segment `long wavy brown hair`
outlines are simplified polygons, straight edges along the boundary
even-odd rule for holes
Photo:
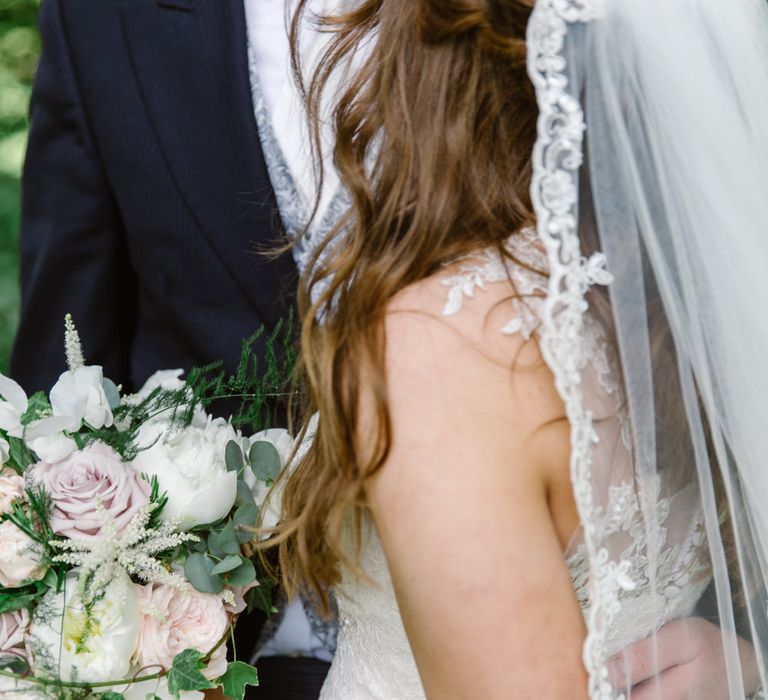
[[[401,289],[438,271],[444,264],[478,248],[497,247],[503,255],[505,241],[533,218],[530,196],[531,154],[536,134],[537,107],[534,91],[527,76],[525,34],[533,0],[364,0],[355,10],[341,16],[317,19],[322,29],[334,34],[305,92],[316,145],[319,141],[322,97],[336,71],[346,71],[343,93],[334,98],[335,164],[352,205],[309,263],[300,291],[302,370],[307,414],[319,412],[319,429],[311,447],[286,480],[283,501],[284,522],[276,533],[282,577],[289,591],[309,587],[328,611],[327,589],[338,581],[339,561],[348,559],[341,541],[342,526],[351,516],[359,539],[360,517],[366,508],[365,485],[386,460],[391,441],[385,370],[383,321],[388,303]],[[358,410],[362,387],[374,403],[373,429],[360,440]],[[309,0],[302,0],[292,23],[294,67],[300,76],[297,42]],[[343,245],[332,242],[343,230]]]

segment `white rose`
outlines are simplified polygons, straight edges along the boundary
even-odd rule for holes
[[[0,466],[0,515],[4,513],[9,513],[13,502],[22,499],[24,495],[24,479],[11,469]]]
[[[63,373],[50,393],[50,401],[54,416],[69,417],[75,420],[79,424],[85,421],[91,428],[98,429],[113,426],[113,415],[105,392],[103,388],[103,369],[98,366],[84,366]]]
[[[56,659],[59,678],[66,681],[75,680],[93,683],[128,677],[131,667],[131,658],[135,652],[139,637],[140,622],[137,586],[124,574],[114,577],[107,586],[102,597],[92,606],[92,619],[89,626],[81,596],[78,573],[72,572],[66,578],[64,589],[60,594],[51,590],[34,612],[30,629],[30,647],[32,673],[41,676],[51,676],[51,669],[46,665],[47,660]]]
[[[139,431],[138,444],[149,448],[140,451],[133,461],[133,466],[139,473],[157,477],[160,492],[166,492],[168,501],[161,515],[166,522],[177,518],[182,528],[191,529],[197,525],[214,522],[227,515],[234,505],[237,489],[237,473],[227,471],[225,460],[226,445],[231,440],[238,440],[239,436],[230,424],[222,419],[209,419],[203,428],[195,425],[169,433],[170,427],[162,423],[144,424]]]
[[[281,520],[282,481],[273,490],[262,481],[257,480],[251,469],[246,469],[243,476],[244,479],[252,491],[256,502],[262,511],[261,526],[266,529],[275,527]],[[296,443],[292,436],[284,429],[270,429],[254,434],[250,439],[250,445],[260,442],[266,442],[272,445],[277,450],[281,463],[281,468],[285,468],[294,452]]]
[[[0,586],[7,588],[15,588],[43,578],[46,572],[45,567],[41,565],[42,555],[39,545],[13,523],[9,521],[0,522]]]
[[[28,398],[22,388],[13,380],[0,374],[0,411],[0,429],[13,437],[21,437],[23,433],[21,418],[28,408]],[[3,441],[5,445],[5,455],[2,461],[6,461],[8,457],[7,452],[7,442]]]
[[[10,454],[10,447],[8,442],[0,436],[0,466],[4,465],[8,461]]]

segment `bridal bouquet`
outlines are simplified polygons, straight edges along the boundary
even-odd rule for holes
[[[159,700],[202,697],[204,689],[222,687],[227,697],[242,699],[246,686],[258,683],[255,668],[236,660],[228,663],[226,643],[236,616],[248,607],[271,611],[271,581],[248,554],[260,508],[265,508],[264,525],[273,525],[277,518],[264,501],[273,481],[293,450],[293,441],[284,431],[268,430],[245,439],[238,428],[256,423],[266,395],[264,377],[249,369],[248,346],[236,377],[201,369],[182,382],[181,371],[157,372],[137,394],[124,396],[97,366],[86,366],[77,332],[67,318],[66,347],[69,368],[49,393],[28,397],[13,380],[0,375],[0,697],[38,700],[95,697],[105,700]],[[204,409],[214,400],[233,395],[251,398],[250,408],[229,421],[209,416]],[[273,354],[265,383],[277,384],[279,371]]]

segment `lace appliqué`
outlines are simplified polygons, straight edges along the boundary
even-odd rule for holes
[[[457,273],[442,280],[441,284],[449,289],[448,298],[442,313],[446,316],[455,315],[462,310],[465,299],[474,297],[477,290],[484,290],[488,284],[506,281],[511,281],[515,288],[515,296],[512,300],[516,315],[500,329],[502,333],[510,335],[521,333],[526,340],[530,339],[540,324],[540,306],[547,291],[546,256],[536,243],[537,237],[534,229],[526,228],[510,237],[506,247],[512,259],[502,259],[497,250],[488,249],[459,260]]]
[[[628,575],[632,562],[612,562],[596,531],[594,496],[592,492],[592,452],[598,438],[582,395],[580,369],[586,360],[583,339],[584,314],[587,308],[586,292],[596,280],[594,271],[600,260],[587,260],[581,255],[577,230],[577,174],[582,162],[584,115],[578,100],[567,92],[566,62],[562,52],[569,23],[588,22],[596,17],[602,5],[601,0],[539,0],[530,19],[527,38],[529,73],[536,90],[539,109],[539,135],[533,153],[532,195],[540,238],[548,254],[550,275],[548,295],[544,304],[540,334],[542,354],[552,370],[571,425],[571,470],[574,492],[584,529],[584,552],[591,569],[591,604],[587,618],[588,633],[583,656],[589,675],[589,695],[594,700],[612,700],[614,696],[606,666],[606,637],[612,621],[621,608],[620,595],[634,586]]]

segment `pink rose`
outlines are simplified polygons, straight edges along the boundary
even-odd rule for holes
[[[125,464],[114,450],[103,443],[97,442],[82,450],[76,452],[63,461],[56,464],[40,463],[35,468],[34,475],[42,484],[51,498],[53,508],[50,525],[57,534],[74,539],[93,539],[100,534],[104,515],[98,512],[97,507],[101,506],[109,518],[114,521],[117,531],[121,533],[140,509],[148,503],[151,491],[150,486],[130,464]]]
[[[205,654],[211,651],[225,635],[229,626],[229,619],[222,600],[219,596],[199,592],[193,589],[181,590],[163,584],[151,584],[141,588],[140,594],[141,626],[136,661],[139,667],[161,666],[166,669],[171,667],[173,659],[177,654],[187,649],[195,649]],[[224,674],[227,668],[226,653],[226,644],[222,644],[213,655],[207,667],[201,672],[212,681]]]
[[[26,657],[26,651],[25,638],[29,624],[29,616],[27,610],[19,610],[0,614],[0,655],[7,654],[11,654]]]
[[[22,499],[24,494],[24,481],[22,477],[16,474],[16,472],[9,468],[0,468],[0,514],[11,512],[11,504],[16,500]]]
[[[45,576],[46,568],[42,563],[42,552],[40,546],[25,533],[10,521],[5,521],[0,524],[0,586],[7,588],[17,588],[30,582],[40,580]]]

